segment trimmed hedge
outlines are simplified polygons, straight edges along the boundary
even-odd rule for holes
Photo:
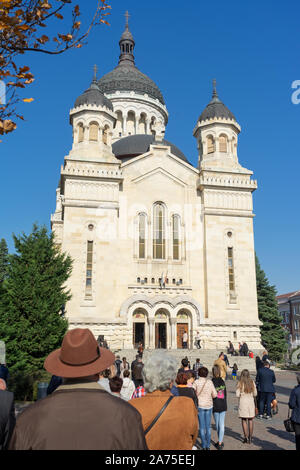
[[[37,399],[38,385],[39,382],[50,382],[51,374],[43,370],[38,371],[28,372],[10,372],[8,383],[8,390],[14,392],[14,399],[17,401],[34,401]]]

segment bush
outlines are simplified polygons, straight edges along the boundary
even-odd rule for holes
[[[28,372],[11,372],[8,382],[8,390],[14,392],[14,397],[16,401],[34,401],[37,399],[38,385],[39,382],[50,382],[51,376],[49,373],[43,370],[38,371]]]

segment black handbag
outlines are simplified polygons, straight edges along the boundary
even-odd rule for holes
[[[289,409],[288,415],[288,419],[284,420],[284,425],[287,432],[295,432],[294,425],[291,419],[290,418],[290,411]]]

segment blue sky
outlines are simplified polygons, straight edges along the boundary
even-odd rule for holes
[[[55,209],[55,192],[63,159],[71,148],[72,134],[68,113],[75,100],[90,84],[95,62],[98,66],[100,77],[117,66],[119,51],[118,41],[124,29],[124,14],[127,8],[131,14],[130,27],[136,41],[135,54],[137,67],[155,81],[163,93],[170,116],[166,138],[178,146],[195,166],[197,161],[197,147],[192,132],[198,117],[211,98],[213,77],[217,79],[219,96],[235,115],[242,128],[238,150],[240,163],[253,171],[259,185],[254,197],[256,251],[270,282],[276,286],[279,294],[300,289],[299,210],[300,138],[300,106],[292,103],[292,82],[300,79],[300,32],[299,25],[300,3],[295,0],[280,2],[269,0],[259,1],[217,0],[213,2],[168,0],[161,1],[111,0],[110,26],[101,26],[91,33],[88,45],[60,56],[52,56],[30,53],[23,62],[30,65],[37,79],[26,91],[24,98],[33,97],[35,102],[24,105],[18,110],[26,116],[26,122],[20,122],[17,131],[4,138],[0,145],[1,167],[1,183],[0,238],[5,237],[12,251],[12,233],[30,232],[34,222],[50,226],[50,215]],[[92,12],[94,1],[79,1],[85,19]]]

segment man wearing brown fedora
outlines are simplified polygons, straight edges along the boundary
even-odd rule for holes
[[[55,390],[52,394],[30,406],[19,415],[9,447],[12,450],[143,450],[147,449],[140,413],[127,402],[107,393],[97,382],[99,378],[99,372],[110,367],[115,362],[115,357],[109,350],[100,347],[89,329],[78,329],[67,331],[63,340],[61,348],[51,353],[46,359],[44,365],[45,369],[52,374],[63,377],[63,384]]]

